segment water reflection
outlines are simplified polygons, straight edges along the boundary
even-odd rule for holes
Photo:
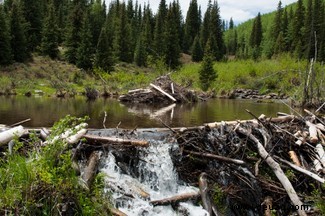
[[[81,117],[87,115],[91,118],[89,122],[91,128],[103,128],[104,111],[108,112],[107,113],[106,127],[116,127],[121,122],[120,127],[124,128],[145,127],[163,127],[158,118],[173,127],[202,125],[204,123],[224,120],[249,119],[252,117],[244,110],[249,109],[257,116],[263,113],[268,116],[275,116],[276,112],[290,112],[289,108],[280,103],[257,103],[253,101],[245,100],[234,100],[218,99],[192,104],[174,104],[164,107],[158,105],[154,106],[135,104],[122,104],[118,101],[113,99],[105,99],[101,98],[94,101],[88,101],[83,97],[71,98],[65,99],[42,97],[38,98],[33,97],[29,98],[28,97],[0,97],[0,124],[11,124],[29,118],[33,120],[23,125],[31,127],[52,126],[54,122],[68,114]]]

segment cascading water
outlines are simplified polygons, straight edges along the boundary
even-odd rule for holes
[[[104,165],[101,171],[107,175],[106,179],[107,185],[106,189],[112,193],[112,201],[119,210],[130,216],[172,216],[176,215],[199,216],[208,216],[208,213],[200,206],[194,205],[191,201],[178,203],[179,205],[176,210],[170,205],[166,206],[154,206],[148,201],[153,200],[159,200],[181,194],[189,193],[198,191],[198,189],[193,187],[187,186],[179,181],[177,173],[175,172],[170,153],[170,149],[177,146],[171,143],[167,144],[161,141],[151,140],[149,148],[142,148],[138,150],[139,162],[136,168],[138,173],[137,178],[131,176],[123,173],[121,167],[119,167],[113,154],[109,153],[104,159]]]

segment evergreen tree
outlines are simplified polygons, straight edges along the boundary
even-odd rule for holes
[[[111,42],[112,41],[111,36],[111,32],[110,34],[109,29],[106,24],[106,26],[102,28],[101,34],[100,34],[96,51],[95,60],[95,67],[99,68],[105,71],[109,72],[113,70],[114,60],[112,53],[112,49]]]
[[[186,52],[188,52],[193,43],[198,31],[200,28],[200,16],[198,7],[197,0],[191,0],[188,11],[187,12],[185,26],[185,33],[184,44],[183,44],[185,53]]]
[[[259,47],[261,45],[262,39],[262,32],[263,34],[262,27],[261,16],[259,12],[253,23],[252,32],[251,30],[250,39],[250,46],[254,48],[255,47]]]
[[[289,19],[287,9],[285,9],[283,14],[282,27],[283,36],[284,40],[284,44],[283,51],[287,52],[288,50],[289,52],[289,41],[288,37],[289,38],[288,34],[289,30]]]
[[[201,45],[204,49],[205,47],[210,35],[210,20],[212,7],[211,0],[209,0],[206,12],[205,12],[201,29],[201,33],[200,37],[201,41]]]
[[[30,52],[28,50],[28,45],[26,37],[26,23],[23,16],[20,6],[15,0],[12,5],[11,13],[10,16],[11,38],[11,48],[13,57],[13,61],[14,60],[18,62],[23,62],[27,60],[30,56]]]
[[[92,34],[90,28],[89,16],[85,14],[83,22],[83,27],[81,31],[81,42],[77,50],[77,58],[76,65],[80,68],[87,70],[92,68],[92,64],[93,56],[94,52],[92,44],[93,40],[92,39]]]
[[[180,29],[179,5],[174,0],[172,4],[170,4],[166,19],[167,23],[166,24],[165,30],[166,38],[166,51],[163,55],[165,56],[165,64],[172,68],[176,68],[180,64],[179,59],[181,50],[180,49],[180,40],[179,36],[180,32],[179,27]]]
[[[297,5],[297,6],[294,17],[293,29],[292,33],[291,33],[294,39],[293,41],[291,50],[294,50],[295,55],[299,58],[302,57],[302,50],[304,38],[304,27],[305,9],[303,4],[303,0],[298,0]]]
[[[106,11],[105,2],[104,0],[102,4],[102,0],[95,0],[95,2],[91,5],[90,14],[90,22],[92,37],[92,46],[95,48],[98,42],[99,36],[101,32],[101,30],[105,22],[106,18]]]
[[[192,47],[191,54],[192,52],[192,61],[197,62],[202,61],[203,57],[203,50],[201,46],[200,40],[198,35],[197,35],[194,40]]]
[[[26,30],[26,35],[28,35],[27,39],[28,45],[28,50],[31,51],[35,51],[36,49],[40,44],[41,40],[40,41],[41,36],[42,26],[43,17],[42,10],[42,6],[41,8],[43,1],[41,0],[21,0],[22,8],[22,13],[23,11],[24,18],[27,23]],[[46,5],[44,5],[45,7],[46,9]]]
[[[165,0],[161,0],[159,5],[158,12],[156,16],[155,26],[154,31],[154,39],[153,43],[154,47],[154,54],[156,58],[164,58],[164,54],[166,53],[166,33],[165,35],[166,29],[166,25],[167,9],[166,2]]]
[[[56,15],[54,6],[53,1],[51,1],[48,6],[48,10],[47,8],[48,13],[44,21],[43,31],[42,32],[41,51],[43,55],[47,55],[51,57],[52,59],[57,58],[59,53],[58,44],[58,32],[59,34],[58,26],[56,20]]]
[[[215,60],[221,60],[224,54],[225,48],[225,46],[223,38],[222,21],[221,20],[219,7],[217,3],[217,1],[214,1],[210,11],[209,29],[210,31],[209,39],[210,38],[216,43],[215,45],[210,47],[211,48],[211,52]]]
[[[73,2],[71,11],[69,17],[69,22],[65,44],[67,49],[65,53],[65,56],[68,62],[71,63],[76,64],[77,58],[77,52],[79,45],[81,42],[81,35],[80,33],[82,30],[84,13],[86,12],[86,5],[84,0],[74,0]]]
[[[272,54],[275,52],[274,48],[275,44],[277,41],[278,37],[282,31],[282,22],[283,10],[282,3],[283,2],[279,1],[277,9],[273,23],[273,25],[271,31],[271,36],[270,36],[272,47],[273,47]]]
[[[234,22],[231,16],[229,23],[229,28],[230,30],[234,28]]]
[[[304,30],[304,34],[303,47],[305,54],[304,53],[305,58],[309,59],[310,58],[314,55],[314,47],[312,44],[314,40],[314,31],[313,12],[313,0],[308,0],[305,16],[304,25],[305,26]]]
[[[10,33],[9,28],[4,10],[4,9],[1,4],[0,7],[0,30],[1,28],[0,35],[0,65],[6,65],[10,63],[12,59],[11,58],[11,52],[10,37]]]
[[[137,64],[135,65],[142,66],[146,66],[146,48],[145,48],[143,40],[144,40],[144,36],[140,37],[139,36],[138,43],[137,41],[134,57],[134,62]]]
[[[201,88],[204,91],[208,90],[213,82],[216,80],[217,76],[217,74],[213,67],[213,58],[212,53],[213,51],[210,46],[212,42],[211,39],[208,39],[206,49],[205,47],[205,52],[203,60],[201,67],[199,71],[199,77]]]
[[[146,51],[148,51],[145,53],[147,53],[153,49],[153,37],[154,21],[153,17],[152,12],[149,5],[146,5],[148,6],[144,8],[143,16],[142,34],[143,32],[143,45]]]

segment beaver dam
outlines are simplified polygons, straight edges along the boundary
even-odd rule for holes
[[[26,129],[21,126],[6,128],[0,134],[1,157],[6,161],[5,151],[12,154],[36,150],[41,151],[44,147],[52,145],[57,140],[64,141],[66,149],[71,149],[74,167],[80,178],[79,184],[87,191],[91,190],[96,175],[104,175],[104,193],[109,195],[110,206],[106,210],[114,215],[218,215],[322,215],[324,210],[325,156],[325,118],[312,113],[306,110],[307,116],[300,116],[278,113],[278,117],[272,118],[262,115],[258,117],[248,111],[252,116],[252,120],[209,123],[199,127],[183,128],[172,128],[165,124],[165,128],[124,130],[118,128],[108,129],[86,129],[87,124],[83,123],[64,130],[61,134],[54,137],[50,135],[50,129]],[[59,215],[75,215],[74,201],[62,199],[61,204],[55,208]],[[12,151],[15,147],[13,139],[18,136],[20,141],[25,143],[32,138],[32,131],[42,140],[34,146],[25,144],[20,146],[17,152]],[[12,208],[3,206],[0,213],[14,213]]]

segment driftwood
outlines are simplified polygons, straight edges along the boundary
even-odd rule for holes
[[[257,145],[258,151],[261,157],[263,158],[273,171],[285,189],[290,199],[295,206],[302,206],[303,204],[297,194],[291,183],[282,170],[280,166],[269,154],[265,149],[258,139],[253,135],[243,128],[241,127],[237,127],[237,131],[251,139]],[[300,207],[297,211],[300,216],[307,216],[306,212],[302,209]]]
[[[82,129],[78,131],[77,130],[76,134],[73,135],[66,138],[66,141],[70,144],[74,144],[78,142],[79,142],[80,139],[87,133],[87,129]]]
[[[200,177],[199,178],[199,187],[201,196],[202,204],[203,208],[210,214],[208,215],[212,215],[212,207],[210,198],[208,192],[208,185],[206,177],[206,173],[201,173]]]
[[[172,96],[163,90],[159,87],[151,83],[150,82],[150,86],[152,86],[152,87],[160,92],[166,96],[174,102],[178,101]]]
[[[85,168],[83,173],[82,178],[85,182],[87,185],[89,189],[91,185],[97,171],[98,163],[99,165],[100,155],[101,155],[99,152],[95,151],[93,152],[92,152],[88,160],[87,166]]]
[[[30,121],[32,119],[29,118],[24,120],[23,120],[13,124],[8,127],[13,127],[18,126],[22,124]]]
[[[317,144],[315,150],[317,153],[320,161],[324,168],[325,168],[325,152],[322,145],[321,144]]]
[[[110,212],[111,212],[113,216],[128,216],[128,215],[119,210],[115,208],[110,208]]]
[[[200,193],[198,192],[189,192],[191,193],[187,193],[173,196],[174,197],[164,198],[166,199],[156,200],[150,201],[150,205],[151,203],[153,206],[162,205],[167,205],[177,203],[188,200],[193,199],[194,199],[200,196]]]
[[[149,143],[148,141],[142,140],[133,140],[125,139],[114,137],[104,137],[93,135],[90,135],[88,134],[83,136],[83,138],[87,139],[89,141],[96,141],[106,143],[121,145],[129,145],[143,147],[148,147]]]
[[[213,154],[205,153],[194,152],[192,151],[184,150],[185,153],[187,153],[198,156],[205,157],[218,160],[226,162],[238,164],[240,165],[245,164],[245,162],[241,160],[229,158],[226,157]]]
[[[25,133],[25,131],[23,127],[24,126],[19,126],[15,127],[0,133],[0,146],[6,144],[16,136],[20,137],[21,136]]]
[[[309,171],[301,167],[291,163],[287,161],[282,159],[282,158],[275,156],[276,159],[288,165],[294,169],[304,174],[309,176],[318,181],[322,183],[325,183],[325,179],[320,177],[316,174]]]
[[[310,142],[313,143],[317,143],[318,141],[317,130],[316,125],[310,122],[311,121],[306,121],[306,124],[309,128],[309,132]]]
[[[67,143],[72,144],[76,143],[81,139],[83,134],[86,132],[84,128],[88,127],[88,124],[86,123],[82,123],[74,127],[74,129],[69,129],[65,131],[65,132],[60,135],[54,137],[54,138],[43,143],[43,145],[46,145],[51,144],[61,139],[66,141]],[[76,131],[77,131],[77,133],[73,132]]]

